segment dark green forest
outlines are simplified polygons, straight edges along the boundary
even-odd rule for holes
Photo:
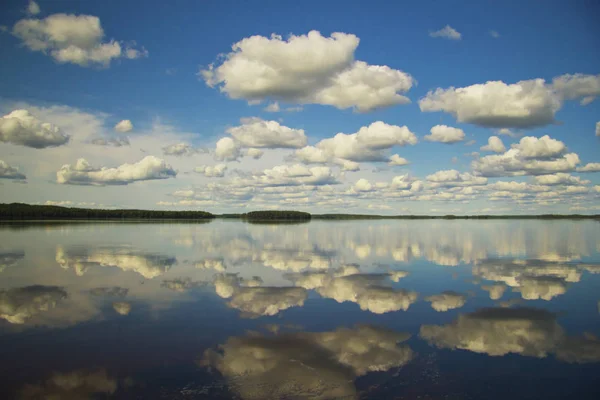
[[[32,205],[20,203],[13,203],[9,204],[0,204],[0,220],[78,220],[115,220],[119,219],[140,220],[159,219],[200,220],[207,221],[214,218],[233,219],[239,219],[249,222],[290,221],[310,221],[311,219],[326,220],[405,219],[411,220],[418,219],[473,219],[477,220],[488,219],[542,219],[546,220],[561,219],[591,219],[600,220],[600,215],[567,214],[563,215],[553,214],[531,215],[448,215],[442,216],[420,215],[395,215],[391,216],[359,214],[313,214],[297,211],[254,211],[242,214],[228,214],[218,215],[203,211],[169,211],[125,209],[94,209],[62,207],[58,206]]]

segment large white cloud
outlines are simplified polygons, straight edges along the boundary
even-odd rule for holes
[[[9,164],[2,160],[0,160],[0,179],[11,179],[22,180],[26,179],[26,175],[20,172],[19,172],[18,168],[13,167],[9,165]]]
[[[88,15],[54,14],[42,19],[32,18],[19,20],[13,27],[13,34],[22,40],[24,45],[31,50],[48,54],[59,63],[72,63],[80,66],[99,65],[107,67],[113,59],[121,58],[134,59],[148,55],[145,49],[139,50],[114,40],[104,42],[104,31],[98,17]]]
[[[445,143],[449,144],[458,142],[463,141],[465,137],[465,133],[462,129],[450,127],[445,125],[436,125],[430,129],[431,134],[424,137],[424,139],[428,141]]]
[[[39,149],[43,148],[63,145],[69,141],[69,136],[65,134],[56,126],[50,123],[40,121],[27,110],[23,109],[18,109],[0,118],[0,141]]]
[[[232,51],[224,56],[220,65],[210,65],[208,69],[201,70],[200,74],[208,85],[212,87],[218,86],[222,92],[235,99],[246,99],[252,102],[272,99],[303,104],[313,103],[331,105],[341,109],[352,107],[358,111],[365,112],[382,107],[410,102],[403,94],[413,86],[413,79],[409,74],[385,66],[369,65],[363,62],[354,60],[354,53],[359,43],[359,39],[355,35],[337,32],[326,38],[317,31],[312,31],[305,35],[292,35],[286,40],[274,34],[269,38],[258,35],[243,39],[232,46]]]
[[[518,143],[511,145],[512,148],[502,154],[494,155],[490,155],[473,160],[471,164],[472,169],[479,175],[491,177],[502,176],[546,175],[561,172],[570,172],[575,170],[580,161],[579,156],[575,153],[567,153],[567,148],[563,142],[551,138],[547,135],[540,138],[532,137],[523,137]]]
[[[84,159],[80,159],[73,165],[65,164],[56,174],[58,183],[63,184],[90,185],[126,185],[138,181],[161,179],[165,179],[177,176],[177,173],[174,169],[163,160],[153,156],[147,156],[135,164],[124,164],[116,168],[109,168],[105,167],[99,168],[93,167]]]
[[[398,344],[407,340],[410,335],[370,326],[359,326],[354,328],[340,328],[334,331],[315,333],[310,332],[282,333],[272,336],[258,334],[229,338],[226,343],[220,345],[221,351],[217,352],[211,349],[205,351],[202,364],[215,369],[226,378],[231,390],[243,399],[294,398],[328,399],[337,398],[354,398],[358,395],[352,382],[355,378],[373,371],[384,371],[407,364],[414,355],[408,346]]]
[[[460,122],[471,123],[487,127],[498,128],[514,127],[519,128],[529,128],[546,125],[554,122],[554,114],[560,107],[560,101],[547,87],[543,79],[521,81],[514,84],[506,84],[501,81],[489,81],[484,84],[478,84],[461,88],[451,87],[447,89],[439,88],[430,92],[419,101],[420,109],[425,112],[442,111],[452,114]]]
[[[280,124],[276,121],[265,121],[259,118],[250,118],[242,121],[242,125],[227,129],[227,132],[238,142],[244,147],[257,148],[299,148],[304,146],[308,142],[303,129],[294,129]]]
[[[367,126],[363,126],[358,132],[351,134],[338,133],[333,138],[323,139],[314,146],[308,146],[296,151],[296,157],[300,160],[306,163],[322,163],[331,162],[340,159],[358,162],[364,161],[379,162],[387,162],[389,158],[383,152],[395,146],[415,145],[418,140],[415,134],[409,130],[406,126],[389,125],[381,121],[377,121]]]

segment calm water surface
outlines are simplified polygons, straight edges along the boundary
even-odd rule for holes
[[[0,225],[0,399],[83,399],[92,398],[153,399],[234,398],[238,399],[363,398],[390,399],[600,399],[600,223],[593,221],[389,221],[313,222],[295,225],[258,225],[218,220],[206,224],[128,223]]]

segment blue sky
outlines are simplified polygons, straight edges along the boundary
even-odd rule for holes
[[[265,208],[391,213],[423,213],[598,212],[600,208],[599,148],[600,94],[600,31],[594,17],[600,13],[600,5],[588,1],[535,3],[511,1],[423,2],[259,2],[251,4],[230,1],[114,2],[38,1],[38,9],[26,1],[10,1],[2,3],[0,45],[0,108],[5,121],[0,127],[1,201],[97,206],[238,211]],[[352,134],[365,127],[365,135],[330,144],[320,142],[341,133]],[[232,141],[236,154],[219,152],[216,144],[222,137]],[[39,142],[44,122],[57,129],[52,140]],[[481,150],[491,135],[499,138],[505,149]],[[437,124],[448,128],[436,138],[444,144],[424,138]],[[133,128],[120,133],[112,128],[121,120],[130,120]],[[251,141],[265,153],[256,160],[248,155]],[[387,165],[393,153],[408,161],[405,165]],[[232,45],[254,36],[243,49],[232,51]],[[212,63],[215,72],[212,88],[205,73]],[[312,159],[297,154],[305,146],[311,146]],[[283,139],[288,128],[297,140],[291,145]],[[355,139],[353,154],[339,150]],[[248,60],[259,66],[256,70],[239,67]],[[227,131],[238,126],[244,140]],[[350,44],[331,38],[338,31]],[[280,112],[264,111],[276,101]],[[165,148],[180,142],[186,145],[172,151]],[[385,146],[374,143],[387,134]],[[354,73],[352,85],[342,77]],[[386,67],[377,73],[371,66]],[[446,95],[435,97],[436,88]]]

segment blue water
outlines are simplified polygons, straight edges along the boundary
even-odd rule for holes
[[[600,223],[593,221],[317,221],[295,225],[260,225],[218,220],[206,224],[164,223],[88,223],[0,225],[0,398],[89,398],[150,399],[235,398],[240,399],[363,398],[390,399],[519,399],[600,398],[600,248]]]

